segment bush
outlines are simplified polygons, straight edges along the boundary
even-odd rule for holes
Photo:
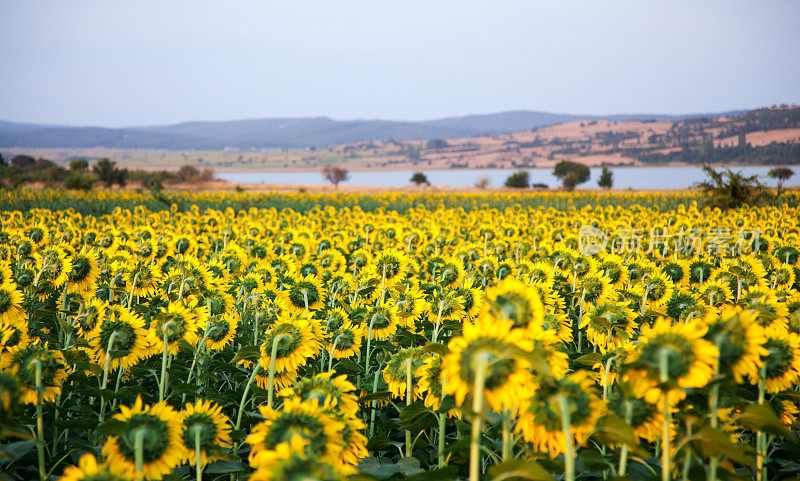
[[[73,169],[67,173],[64,183],[65,188],[72,190],[79,190],[90,191],[94,186],[95,178],[91,177]]]
[[[718,172],[708,165],[704,165],[703,170],[708,175],[709,179],[695,185],[703,194],[705,204],[713,208],[728,209],[740,207],[744,205],[757,206],[762,204],[769,199],[769,192],[759,181],[757,176],[744,177],[740,172],[733,172],[728,168]]]
[[[518,171],[518,172],[511,174],[506,180],[504,186],[511,188],[529,188],[529,172],[525,171]]]

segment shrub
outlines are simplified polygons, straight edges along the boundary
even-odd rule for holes
[[[519,171],[510,175],[506,180],[504,186],[511,188],[529,188],[529,172],[525,171]]]

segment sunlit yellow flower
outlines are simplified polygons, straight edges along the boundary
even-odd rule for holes
[[[519,405],[519,393],[531,387],[530,364],[515,351],[530,351],[534,346],[525,330],[513,328],[513,321],[481,317],[474,324],[468,323],[464,324],[462,336],[451,339],[448,346],[450,351],[443,359],[441,369],[443,384],[442,393],[454,395],[458,406],[463,405],[465,397],[474,391],[475,372],[478,356],[483,357],[486,362],[486,370],[484,396],[490,409],[497,411],[504,409],[513,409]]]
[[[215,403],[201,399],[194,404],[187,403],[184,410],[179,413],[181,425],[182,441],[186,448],[185,456],[191,465],[195,466],[197,461],[196,450],[197,446],[196,437],[199,432],[200,460],[201,464],[205,465],[209,459],[215,459],[221,457],[215,453],[231,445],[231,428],[229,419],[221,411],[221,407]]]
[[[111,471],[117,475],[132,479],[138,478],[136,471],[136,461],[135,448],[137,435],[142,437],[142,474],[146,479],[160,480],[182,462],[186,449],[181,438],[181,421],[179,413],[164,402],[150,406],[144,405],[139,397],[132,407],[120,406],[120,412],[112,417],[123,424],[121,431],[115,435],[109,436],[103,447],[102,452]]]
[[[126,481],[125,477],[119,476],[112,473],[105,464],[98,464],[93,454],[86,453],[80,458],[77,466],[70,466],[65,468],[60,481]]]
[[[537,389],[523,392],[525,397],[515,429],[525,440],[533,445],[534,450],[547,453],[553,458],[566,451],[566,439],[562,426],[562,407],[559,397],[563,398],[569,411],[570,434],[578,445],[584,445],[599,419],[605,412],[605,403],[595,395],[592,388],[593,384],[584,372],[577,372],[559,381],[543,381]]]

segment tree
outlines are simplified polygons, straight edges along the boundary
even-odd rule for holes
[[[339,183],[347,180],[348,176],[348,170],[338,167],[326,166],[322,171],[324,177],[338,189],[338,185]]]
[[[88,162],[84,159],[77,159],[70,162],[70,170],[81,173],[85,172],[89,166]]]
[[[489,186],[490,182],[489,178],[484,176],[476,180],[474,186],[482,190],[485,189]]]
[[[705,204],[713,208],[727,209],[736,208],[746,205],[756,206],[763,203],[769,196],[767,189],[758,181],[758,176],[744,177],[741,172],[734,172],[727,168],[718,172],[705,163],[702,170],[708,175],[709,179],[695,185],[703,195]]]
[[[93,167],[93,171],[98,177],[107,187],[111,187],[114,183],[116,178],[115,179],[116,162],[111,161],[107,158],[103,158],[96,163]]]
[[[606,167],[603,167],[600,177],[598,181],[598,186],[603,188],[610,189],[613,185],[613,174],[611,170]]]
[[[510,175],[506,180],[504,186],[511,188],[529,188],[529,172],[525,171],[519,171]]]
[[[778,180],[777,195],[780,195],[782,191],[783,183],[794,175],[794,173],[791,169],[784,167],[779,167],[771,169],[768,173],[769,178],[774,178]]]
[[[449,145],[445,140],[441,139],[433,139],[429,141],[428,141],[426,145],[427,150],[428,149],[439,149],[448,147]]]
[[[430,183],[425,174],[421,172],[417,172],[412,175],[410,181],[418,186],[422,184],[430,185]]]
[[[564,160],[555,165],[553,175],[562,181],[564,189],[570,191],[574,190],[575,186],[589,180],[590,176],[590,169],[585,165],[577,162]]]
[[[14,167],[25,168],[31,166],[35,163],[35,158],[28,155],[21,154],[13,157],[11,163]]]
[[[184,165],[177,171],[177,177],[180,182],[195,182],[200,175],[200,171],[195,167],[191,165]]]

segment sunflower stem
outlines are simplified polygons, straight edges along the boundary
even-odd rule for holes
[[[304,301],[305,307],[306,314],[308,312],[309,308],[308,296],[308,292],[307,289],[304,289],[300,291],[302,292]]]
[[[759,481],[766,479],[766,469],[764,468],[766,451],[765,434],[761,431],[757,431],[756,440],[756,449],[757,453],[756,462],[756,480]],[[758,390],[758,405],[764,405],[765,396],[766,362],[760,368]]]
[[[333,342],[330,354],[328,366],[328,372],[332,371],[332,365],[334,358],[334,354],[340,335],[337,335]]]
[[[196,468],[196,481],[202,481],[202,475],[203,467],[201,464],[201,436],[202,426],[194,426],[193,431],[194,429],[195,452]]]
[[[161,374],[159,386],[159,402],[163,401],[165,396],[166,386],[167,359],[169,355],[168,348],[168,330],[174,322],[169,321],[162,326],[162,336],[163,346],[162,359]]]
[[[627,443],[623,443],[621,450],[619,462],[618,475],[620,477],[624,477],[626,473],[627,469],[627,463],[629,447]],[[626,403],[625,421],[629,426],[632,420],[633,406],[632,401],[628,400]]]
[[[446,421],[446,413],[439,413],[438,418],[438,440],[437,438],[438,446],[438,466],[441,468],[446,465],[445,456],[445,443]]]
[[[282,334],[277,334],[272,343],[268,376],[268,406],[271,408],[273,404],[274,389],[275,364],[279,343],[288,335]]]
[[[406,366],[406,406],[410,406],[413,399],[412,376],[412,358],[407,358],[405,362]],[[411,457],[412,455],[413,446],[411,442],[411,434],[410,430],[405,430],[405,439],[406,443],[405,445],[406,457]]]
[[[386,276],[386,269],[387,265],[385,262],[382,267],[382,271],[381,292],[381,303],[385,303],[385,298]]]
[[[369,437],[372,438],[374,434],[374,425],[377,409],[377,401],[373,400],[371,403],[371,409],[369,431]],[[374,395],[377,391],[379,379],[380,370],[376,370],[374,374],[373,383],[373,388],[372,392]]]
[[[575,453],[573,441],[573,437],[571,433],[571,413],[570,413],[568,401],[565,395],[559,394],[557,398],[559,404],[563,434],[564,434],[565,445],[566,451],[564,456],[565,464],[565,481],[574,481],[575,477]]]
[[[36,411],[37,427],[36,440],[38,459],[38,468],[41,481],[46,481],[44,441],[43,434],[44,429],[43,416],[43,400],[42,371],[42,363],[40,359],[34,359],[33,361],[35,368],[35,378],[37,398],[36,403]]]
[[[235,428],[238,432],[240,426],[245,403],[253,382],[260,368],[260,364],[256,361],[252,372],[248,379],[247,383],[244,390],[241,400],[240,400]],[[236,452],[236,449],[233,451]]]
[[[577,326],[578,350],[579,354],[582,349],[582,330],[580,329],[580,325],[582,321],[583,313],[583,307],[585,300],[586,290],[584,286],[582,293],[579,308],[579,313],[576,326]]]
[[[134,451],[136,475],[136,479],[140,480],[144,478],[143,473],[143,446],[144,436],[145,432],[144,429],[138,429],[134,435]]]
[[[432,343],[436,343],[438,338],[439,329],[441,321],[441,317],[445,302],[444,300],[439,300],[439,306],[438,313],[436,323],[434,330],[432,334]]]
[[[366,348],[365,359],[365,373],[369,373],[369,367],[370,353],[371,341],[373,325],[374,321],[378,314],[376,314],[371,317],[370,322],[368,328],[368,332]]]
[[[134,292],[135,288],[136,288],[136,284],[138,281],[139,276],[139,272],[137,272],[134,276],[132,283],[130,292],[128,297],[127,308],[131,309]]]
[[[664,417],[662,435],[662,458],[661,473],[662,481],[669,481],[671,473],[670,433],[671,415],[669,407],[668,388],[665,386],[661,388],[664,389],[662,398]],[[659,366],[660,380],[662,384],[667,383],[669,376],[669,350],[663,347],[659,352]]]
[[[479,472],[482,423],[483,398],[487,367],[488,363],[488,354],[484,352],[479,352],[473,359],[475,372],[473,394],[472,413],[474,417],[472,422],[470,444],[470,460],[469,477],[470,481],[479,481]]]
[[[507,461],[513,459],[513,444],[511,434],[511,428],[512,416],[510,410],[504,410],[502,414],[502,460]]]
[[[104,392],[107,386],[109,369],[110,369],[110,364],[111,356],[110,351],[112,350],[114,341],[117,335],[117,331],[113,331],[109,337],[109,340],[107,345],[102,382],[101,387],[101,395],[100,399],[101,401],[99,419],[100,424],[104,422],[105,412],[105,396]]]

